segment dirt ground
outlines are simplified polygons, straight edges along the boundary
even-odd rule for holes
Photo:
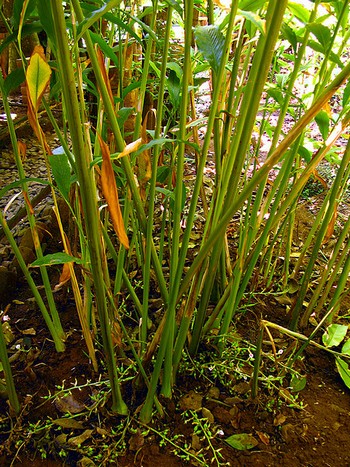
[[[22,345],[24,349],[13,365],[14,376],[22,407],[21,415],[16,419],[10,411],[6,400],[0,400],[0,465],[40,466],[89,465],[154,466],[204,465],[192,460],[188,462],[173,454],[174,446],[162,443],[161,437],[151,431],[141,434],[145,427],[138,425],[136,413],[125,433],[126,447],[119,450],[116,459],[113,443],[118,444],[112,428],[123,420],[109,412],[110,399],[107,392],[106,400],[96,411],[92,409],[92,397],[95,391],[93,382],[98,380],[98,375],[94,375],[88,361],[74,308],[63,305],[60,311],[64,328],[69,331],[66,352],[57,355],[37,309],[28,307],[24,297],[8,309],[15,345]],[[349,439],[350,427],[350,394],[336,373],[334,362],[326,355],[309,347],[302,363],[307,379],[307,385],[300,393],[296,404],[288,404],[278,392],[272,392],[262,388],[257,401],[251,401],[249,384],[235,381],[224,386],[222,381],[212,384],[184,373],[180,376],[173,400],[163,402],[166,414],[163,420],[155,418],[150,426],[159,431],[169,429],[168,437],[174,439],[181,434],[181,445],[195,453],[207,444],[194,436],[193,425],[184,421],[183,412],[188,407],[211,420],[211,431],[218,434],[212,438],[213,450],[222,452],[221,465],[242,466],[326,466],[337,467],[350,465]],[[239,451],[225,444],[224,439],[235,433],[250,433],[257,442],[253,449]],[[86,452],[73,440],[88,431],[87,438],[81,444],[91,445],[95,451],[102,450],[103,463],[87,463]],[[60,398],[45,400],[45,396],[57,394],[64,381],[65,388],[85,386],[81,389],[72,389],[68,407],[60,405]],[[257,324],[250,314],[240,318],[239,334],[247,330],[249,339],[257,332]],[[124,396],[128,403],[137,411],[136,390],[125,383]],[[74,420],[82,425],[59,425],[65,412],[74,411]],[[66,460],[59,459],[59,451],[66,450]],[[49,421],[43,429],[34,430],[43,425],[43,420]],[[47,458],[41,461],[41,455],[45,450]],[[101,368],[102,379],[107,379]],[[109,459],[107,449],[113,454]]]

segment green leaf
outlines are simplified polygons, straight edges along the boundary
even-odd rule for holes
[[[25,14],[23,20],[22,18],[23,24],[24,24],[29,17],[30,15],[33,11],[35,9],[37,0],[29,0],[25,5],[25,0],[15,0],[13,6],[13,25],[16,30],[19,27],[21,19],[22,9],[23,11],[23,6],[26,6]]]
[[[303,6],[297,3],[293,2],[288,2],[288,7],[292,14],[294,16],[300,21],[306,25],[309,21],[310,15],[310,11]]]
[[[49,266],[68,263],[73,262],[77,264],[83,264],[84,262],[83,260],[76,257],[74,257],[63,252],[59,252],[57,253],[49,254],[44,256],[41,258],[35,260],[30,266],[32,267]]]
[[[175,11],[179,14],[182,19],[183,15],[183,9],[179,0],[165,0],[163,1],[169,5],[169,6],[173,7]]]
[[[267,92],[269,96],[271,96],[276,102],[282,106],[283,102],[284,102],[284,98],[283,94],[280,90],[275,87],[270,87]]]
[[[263,19],[257,14],[251,11],[238,10],[238,14],[246,19],[246,20],[251,22],[258,29],[259,29],[262,34],[266,34],[266,21]]]
[[[303,146],[299,146],[298,151],[299,155],[308,163],[310,162],[312,157],[312,153],[305,147]]]
[[[38,183],[43,185],[47,185],[51,184],[46,180],[37,178],[26,178],[24,179],[18,180],[7,185],[0,190],[0,198],[1,198],[6,195],[7,192],[15,188],[22,187],[23,183],[27,183],[31,182]]]
[[[57,185],[58,189],[64,198],[68,201],[71,182],[71,168],[69,163],[68,158],[61,146],[54,151],[53,156],[49,156],[49,161],[52,171],[53,177]]]
[[[264,6],[266,2],[266,0],[240,0],[238,4],[238,8],[245,11],[256,11]]]
[[[313,23],[308,26],[310,30],[317,39],[318,41],[322,46],[325,52],[327,50],[331,44],[331,36],[330,29],[322,24],[317,23]]]
[[[25,80],[25,75],[24,70],[21,66],[20,68],[17,68],[9,74],[6,78],[4,82],[4,87],[5,95],[8,96],[11,91],[19,87]]]
[[[112,47],[110,47],[100,35],[95,33],[91,31],[89,31],[90,36],[93,42],[93,43],[97,43],[103,52],[106,57],[110,58],[110,59],[118,68],[119,64],[119,61],[117,56],[114,52]]]
[[[285,23],[283,23],[281,29],[282,37],[285,39],[289,41],[292,46],[294,53],[298,52],[297,51],[297,44],[298,42],[297,37],[295,32],[290,26]]]
[[[327,328],[325,332],[322,337],[323,344],[327,347],[332,347],[337,346],[342,342],[346,335],[347,334],[348,326],[344,325],[336,324],[332,324],[327,327]]]
[[[350,370],[348,365],[344,360],[339,357],[336,357],[336,364],[338,371],[346,386],[350,389]]]
[[[39,21],[24,25],[21,35],[22,35],[22,39],[27,36],[42,31],[43,28],[41,23]],[[6,39],[1,42],[0,47],[0,54],[13,42],[17,40],[18,32],[18,28],[11,33],[11,34],[6,37]]]
[[[306,385],[307,379],[305,376],[301,376],[296,374],[293,374],[290,384],[291,390],[293,393],[302,391],[305,387]]]
[[[329,132],[330,119],[328,114],[326,111],[322,110],[316,115],[315,120],[319,128],[321,134],[324,140],[326,140],[328,136]]]
[[[33,106],[34,111],[38,110],[41,100],[42,96],[50,81],[51,73],[51,68],[45,60],[41,53],[34,52],[31,57],[26,73],[27,88],[28,96]]]
[[[350,339],[349,339],[347,340],[346,340],[342,348],[341,353],[348,355],[350,355]]]
[[[179,107],[181,101],[180,97],[181,89],[181,82],[175,71],[171,70],[170,71],[166,81],[169,94],[169,97],[174,111],[176,111]]]
[[[104,3],[102,7],[94,10],[80,23],[77,29],[77,42],[90,27],[114,7],[118,6],[122,2],[119,0],[111,0]]]
[[[323,47],[320,43],[315,41],[309,40],[308,42],[308,46],[314,50],[323,54],[326,52]],[[344,65],[338,55],[337,56],[334,52],[330,52],[329,57],[330,60],[338,65],[341,69],[344,68]]]
[[[56,39],[54,27],[54,24],[52,15],[51,2],[42,1],[38,1],[37,4],[38,11],[40,20],[43,27],[52,44],[56,44]]]
[[[197,43],[198,49],[203,55],[203,56],[210,64],[215,73],[217,73],[219,69],[221,62],[224,50],[225,38],[223,34],[217,26],[209,25],[211,26],[199,26],[195,28],[195,36]]]
[[[241,434],[237,434],[233,435],[228,438],[225,439],[225,442],[229,444],[232,447],[239,450],[244,450],[251,449],[257,446],[258,445],[258,441],[250,434],[243,433]]]

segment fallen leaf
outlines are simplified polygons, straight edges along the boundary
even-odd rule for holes
[[[93,432],[93,430],[85,430],[81,435],[74,437],[73,437],[68,440],[68,444],[72,446],[78,446],[82,444],[83,444],[83,442],[90,438]]]
[[[85,405],[78,401],[73,397],[74,396],[70,394],[62,397],[58,397],[56,398],[54,403],[56,407],[60,412],[65,413],[77,414],[85,410]]]
[[[202,414],[203,418],[206,418],[210,424],[213,424],[214,422],[214,417],[211,411],[208,409],[204,407],[202,409]]]
[[[270,440],[269,435],[260,431],[257,431],[257,434],[262,442],[266,445],[269,445],[270,444]]]
[[[132,451],[138,451],[144,444],[144,437],[142,434],[140,429],[137,429],[136,433],[131,436],[129,440],[129,449]]]
[[[70,418],[58,418],[60,419],[53,420],[53,423],[63,428],[78,429],[84,429],[84,425],[80,422],[74,419]]]
[[[282,414],[279,414],[275,417],[273,422],[274,426],[279,426],[283,425],[283,424],[286,420],[286,416],[281,413]]]
[[[258,445],[258,441],[256,440],[252,434],[242,433],[241,434],[237,434],[233,435],[226,439],[225,438],[225,442],[235,449],[242,450],[252,449]]]
[[[186,410],[198,410],[202,408],[202,404],[203,396],[199,394],[194,391],[190,391],[189,393],[181,397],[180,401],[180,408],[185,411]]]
[[[78,461],[76,465],[78,466],[76,467],[95,467],[96,465],[92,460],[86,457],[84,457]]]

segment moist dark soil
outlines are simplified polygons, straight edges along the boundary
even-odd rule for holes
[[[174,454],[174,446],[166,442],[157,434],[139,423],[137,417],[139,395],[137,388],[126,382],[123,386],[125,400],[136,413],[131,413],[122,444],[117,427],[127,420],[112,413],[106,373],[102,365],[99,374],[92,372],[75,310],[72,306],[61,305],[60,312],[63,325],[69,335],[65,353],[57,353],[36,306],[29,305],[24,293],[19,289],[19,298],[7,309],[16,346],[22,345],[22,351],[12,365],[15,382],[22,407],[21,415],[14,417],[6,400],[0,400],[0,465],[40,466],[89,465],[154,466],[206,465],[197,463],[194,458],[186,461],[181,451],[182,459]],[[161,400],[165,410],[164,418],[155,417],[149,426],[158,432],[168,430],[167,438],[195,455],[203,449],[207,450],[208,466],[213,454],[201,436],[196,437],[193,424],[185,421],[184,412],[194,411],[201,420],[209,419],[212,449],[221,453],[221,465],[244,466],[350,466],[349,438],[350,428],[350,394],[336,373],[334,361],[327,355],[309,346],[301,363],[308,383],[293,402],[286,400],[282,388],[270,390],[262,383],[257,400],[251,401],[250,385],[227,373],[225,379],[208,381],[184,371],[180,374],[172,400]],[[258,322],[251,312],[240,317],[236,333],[247,342],[257,335]],[[225,438],[238,433],[251,434],[256,441],[256,447],[241,451],[226,445]],[[105,400],[94,409],[93,402],[96,391],[105,390]],[[66,404],[61,404],[65,399],[60,391],[63,386],[72,389]],[[101,462],[88,463],[89,451],[95,456],[100,453]],[[73,419],[66,414],[71,411],[77,425],[61,422]],[[106,381],[98,386],[94,386],[97,381]],[[80,438],[84,432],[87,439]],[[56,398],[46,398],[56,394]]]
[[[272,298],[258,300],[238,316],[227,343],[231,350],[221,360],[215,346],[208,340],[193,359],[187,358],[180,368],[172,400],[159,399],[164,411],[162,419],[156,412],[148,427],[139,423],[138,414],[146,392],[137,378],[126,348],[119,352],[118,365],[124,369],[122,387],[124,399],[130,409],[129,417],[121,417],[111,411],[111,396],[101,346],[97,345],[98,371],[93,371],[69,288],[56,292],[57,306],[67,338],[65,352],[57,353],[41,315],[24,280],[19,276],[16,283],[9,281],[3,309],[8,324],[9,354],[17,392],[21,405],[20,416],[15,416],[5,396],[0,401],[0,465],[7,466],[162,466],[211,465],[252,466],[323,466],[338,467],[350,465],[350,393],[337,373],[334,358],[310,345],[293,370],[285,368],[294,342],[285,335],[275,332],[264,343],[258,396],[253,400],[251,396],[251,378],[260,319],[266,319],[287,326],[286,309]],[[242,450],[231,447],[225,440],[236,433],[249,435],[255,447]],[[293,392],[290,382],[294,370],[307,379],[305,387]],[[303,228],[308,229],[312,219],[302,209],[299,225],[299,238],[304,238]],[[56,285],[60,271],[58,267],[52,271],[52,282]],[[150,309],[151,318],[159,321],[159,316]],[[54,248],[55,239],[52,235],[48,248]]]

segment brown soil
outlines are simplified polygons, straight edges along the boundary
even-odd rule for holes
[[[97,394],[93,384],[100,376],[93,373],[87,357],[76,314],[72,306],[61,304],[60,313],[64,327],[69,333],[66,352],[57,355],[36,307],[28,306],[25,290],[19,299],[7,309],[16,346],[21,345],[23,350],[13,365],[14,378],[22,407],[21,415],[17,418],[12,414],[5,399],[0,401],[0,464],[5,466],[16,465],[28,466],[77,465],[161,466],[200,465],[193,460],[186,462],[173,454],[174,447],[168,443],[162,446],[160,436],[140,425],[136,415],[129,420],[129,427],[125,432],[126,445],[120,450],[116,446],[119,439],[113,432],[113,428],[126,420],[112,414],[109,409],[110,399],[106,383],[100,386],[106,393],[106,400],[93,410],[91,397]],[[220,434],[212,437],[213,449],[220,450],[222,465],[243,466],[331,466],[337,467],[350,465],[350,454],[347,448],[350,438],[350,394],[336,373],[333,359],[309,346],[300,368],[307,377],[307,384],[292,405],[285,400],[282,390],[272,390],[262,384],[257,402],[250,399],[250,385],[227,373],[225,381],[212,378],[212,383],[182,371],[180,375],[173,400],[163,402],[166,414],[164,419],[155,418],[150,426],[159,431],[169,429],[168,438],[176,441],[181,447],[187,445],[193,454],[207,447],[207,443],[194,437],[194,426],[184,422],[183,414],[186,409],[198,412],[199,418],[207,417],[211,422],[210,429],[214,436],[220,429]],[[225,445],[224,438],[237,433],[252,434],[258,445],[250,450],[240,451]],[[239,319],[238,333],[244,340],[250,341],[257,331],[256,320],[249,313]],[[101,463],[88,464],[86,452],[74,443],[74,438],[86,432],[91,429],[82,445],[90,446],[95,453],[101,451]],[[60,397],[44,400],[45,396],[54,395],[63,384],[67,388],[85,385],[82,389],[73,389],[67,407],[60,405]],[[137,411],[139,393],[128,383],[124,383],[124,396],[130,407]],[[68,409],[75,412],[74,418],[81,426],[58,426]],[[34,427],[42,427],[44,419],[49,421],[46,427],[36,431]],[[108,379],[101,365],[101,381]],[[65,460],[59,460],[59,453],[65,451]],[[41,452],[46,452],[47,458],[41,461]],[[208,452],[207,460],[214,456]]]

